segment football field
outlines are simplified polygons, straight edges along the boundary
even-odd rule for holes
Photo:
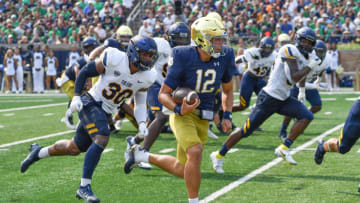
[[[315,118],[306,130],[295,142],[292,147],[294,153],[293,157],[298,163],[297,167],[290,165],[275,156],[273,151],[281,142],[278,136],[283,117],[279,115],[273,115],[261,126],[266,132],[256,132],[248,138],[242,140],[226,155],[224,163],[225,174],[217,174],[213,173],[209,156],[211,152],[219,149],[227,136],[219,133],[214,126],[213,130],[219,135],[219,140],[208,139],[207,143],[204,149],[201,169],[202,173],[202,179],[199,199],[206,201],[221,202],[359,202],[360,196],[356,189],[360,183],[360,171],[359,144],[356,144],[348,154],[327,153],[322,165],[316,165],[313,159],[313,155],[317,145],[316,141],[322,137],[327,140],[332,137],[338,137],[343,123],[351,106],[359,95],[352,92],[343,92],[331,94],[326,92],[321,94],[323,101],[323,109],[315,115]],[[24,174],[20,174],[20,162],[28,155],[30,143],[37,143],[42,146],[47,146],[61,139],[71,139],[75,132],[70,130],[60,121],[66,111],[68,99],[65,95],[0,95],[0,202],[83,202],[75,199],[75,193],[79,186],[81,177],[84,154],[77,156],[52,157],[38,161]],[[126,147],[125,138],[130,135],[134,135],[138,131],[128,122],[124,122],[120,132],[112,134],[108,145],[102,156],[94,174],[92,182],[92,188],[96,196],[104,202],[187,202],[187,195],[184,180],[169,174],[154,166],[152,170],[145,170],[137,168],[127,175],[123,172],[124,158],[124,152]],[[176,142],[173,134],[161,134],[153,146],[150,152],[176,156]],[[234,123],[240,127],[247,118],[250,111],[248,110],[233,114]],[[255,103],[255,97],[250,103]]]

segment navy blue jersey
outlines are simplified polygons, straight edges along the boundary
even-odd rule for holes
[[[116,39],[110,38],[108,39],[106,39],[104,43],[104,45],[107,49],[107,47],[112,47],[124,52],[126,52],[126,49],[122,48],[120,44]]]
[[[202,62],[195,46],[180,46],[174,48],[172,52],[172,57],[169,63],[169,71],[165,79],[164,83],[174,90],[178,87],[186,87],[195,90],[198,94],[201,102],[197,109],[206,110],[213,110],[216,90],[220,88],[221,83],[226,83],[231,81],[232,77],[236,70],[233,48],[229,47],[224,48],[225,55],[216,59],[214,58],[207,62]]]
[[[87,62],[84,57],[79,57],[81,58],[77,60],[72,66],[67,69],[65,73],[67,77],[71,80],[75,81],[76,77],[75,70],[74,71],[74,66],[76,66],[80,69],[79,70],[87,64]]]

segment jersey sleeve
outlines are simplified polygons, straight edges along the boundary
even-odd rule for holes
[[[225,83],[227,83],[231,81],[234,74],[236,73],[237,69],[236,65],[235,64],[235,59],[234,52],[232,48],[228,48],[227,58],[227,62],[228,62],[225,68],[224,74],[222,78],[222,82]]]
[[[79,70],[80,69],[86,65],[87,63],[84,57],[79,58],[81,59],[76,60],[75,64],[74,65],[78,66]]]
[[[114,68],[119,65],[124,55],[118,50],[114,48],[108,47],[110,48],[106,48],[100,56],[100,59],[103,64],[105,68],[105,69]]]
[[[164,83],[168,86],[174,90],[175,89],[180,85],[181,77],[183,70],[183,66],[182,61],[181,52],[175,48],[174,50],[173,48],[172,54],[169,58],[168,65],[169,65],[168,72],[165,79]]]
[[[296,59],[296,51],[297,51],[295,47],[294,46],[286,45],[282,47],[279,50],[278,54],[282,56],[280,57],[283,58]]]

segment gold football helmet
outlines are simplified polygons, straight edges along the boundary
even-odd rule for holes
[[[222,18],[219,13],[215,12],[211,12],[207,14],[206,17],[213,18],[217,19],[219,22],[223,23]]]
[[[132,38],[133,34],[131,28],[125,25],[123,25],[119,27],[116,32],[116,37],[119,43],[124,46],[127,47],[131,38]]]
[[[198,19],[192,24],[191,29],[191,38],[197,46],[211,56],[215,58],[217,58],[222,55],[223,51],[223,46],[222,46],[220,51],[215,51],[215,46],[216,46],[212,41],[215,39],[221,39],[223,44],[225,43],[227,35],[226,34],[225,29],[222,23],[216,19],[207,17],[203,17]]]
[[[284,34],[280,34],[278,38],[278,43],[280,47],[286,45],[286,44],[290,44],[291,42],[290,36],[288,34],[282,33]]]

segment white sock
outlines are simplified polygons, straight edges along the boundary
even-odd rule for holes
[[[139,150],[138,154],[139,152],[139,156],[135,157],[138,158],[137,162],[139,160],[141,162],[149,163],[149,152],[144,152],[146,151],[140,152]]]
[[[194,198],[190,198],[188,199],[189,203],[198,203],[199,201],[198,197]]]
[[[38,154],[39,158],[45,158],[50,156],[48,150],[49,147],[43,147],[39,152]]]
[[[81,178],[81,182],[80,186],[84,187],[84,186],[92,184],[91,183],[91,179],[89,179]]]

